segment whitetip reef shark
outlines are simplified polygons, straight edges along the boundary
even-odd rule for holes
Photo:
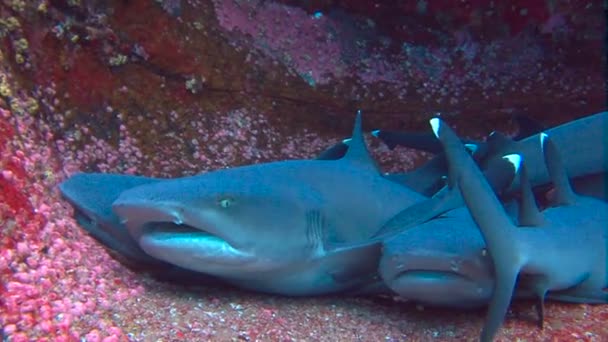
[[[377,268],[380,256],[380,243],[369,238],[391,217],[412,204],[424,200],[424,196],[384,178],[367,151],[361,130],[361,115],[359,111],[348,150],[343,158],[336,160],[294,160],[244,166],[137,186],[122,192],[112,205],[112,210],[119,217],[141,249],[154,258],[188,269],[216,276],[241,287],[263,292],[291,295],[314,295],[348,290],[378,283]]]
[[[381,175],[369,154],[361,133],[361,114],[357,113],[352,139],[345,140],[321,153],[317,160],[284,161],[222,170],[176,179],[164,179],[112,174],[78,174],[61,183],[60,191],[73,206],[80,225],[102,243],[136,264],[154,268],[168,278],[206,276],[210,279],[222,279],[242,288],[287,295],[313,295],[340,292],[368,293],[384,289],[382,282],[405,298],[432,305],[458,307],[476,307],[489,303],[496,285],[495,262],[485,251],[485,241],[457,189],[442,191],[429,198],[443,181],[439,175],[454,164],[438,157],[419,169],[403,174]],[[505,143],[500,134],[495,134],[484,144],[465,141],[473,154],[484,152],[480,163],[494,191],[501,192],[515,175],[515,169],[501,155],[523,149],[522,155],[539,170],[536,182],[541,185],[550,181],[542,149],[538,143],[539,136],[512,143]],[[608,126],[608,113],[600,114],[557,127],[559,141],[567,143],[585,136],[589,140],[569,149],[578,153],[574,163],[567,154],[566,165],[573,165],[582,178],[590,179],[591,189],[597,191],[598,181],[604,181],[606,169],[602,130]],[[548,298],[576,302],[601,301],[597,290],[602,271],[594,268],[594,280],[569,289],[549,289]],[[525,296],[536,296],[537,280],[522,271],[523,281],[517,292]],[[599,140],[599,147],[588,155],[580,149]],[[520,224],[526,220],[529,205],[519,210]],[[434,151],[445,153],[442,142]],[[581,171],[598,171],[590,174]]]
[[[493,339],[503,321],[514,292],[518,277],[539,299],[539,317],[543,320],[543,303],[546,297],[567,301],[589,303],[608,303],[608,277],[607,260],[608,238],[608,204],[600,200],[575,194],[570,186],[566,170],[556,147],[545,133],[541,133],[537,142],[544,158],[548,175],[554,185],[556,193],[553,206],[541,212],[537,208],[532,192],[525,163],[520,154],[511,154],[504,157],[520,172],[520,184],[522,196],[517,227],[506,212],[479,169],[454,132],[438,118],[433,118],[431,124],[434,133],[442,144],[448,161],[450,183],[460,189],[463,199],[482,235],[493,263],[495,281],[486,321],[479,340],[486,342]]]
[[[550,135],[565,156],[564,165],[573,182],[576,189],[587,195],[608,200],[608,132],[608,112],[600,112],[546,130],[546,134]],[[469,150],[474,150],[473,155],[483,170],[489,159],[497,158],[510,153],[520,153],[526,161],[530,183],[535,187],[548,184],[550,180],[538,142],[540,129],[537,124],[519,123],[523,132],[505,144],[502,134],[490,134],[486,142],[463,140]],[[379,130],[373,130],[372,135],[378,137],[391,149],[397,146],[404,146],[438,154],[432,161],[435,166],[424,170],[426,178],[416,178],[417,187],[422,187],[425,183],[431,189],[436,190],[435,185],[441,177],[446,175],[445,164],[439,163],[436,159],[443,159],[441,144],[430,134]],[[512,189],[518,189],[517,179],[512,185]],[[519,122],[525,122],[530,121],[519,116]]]

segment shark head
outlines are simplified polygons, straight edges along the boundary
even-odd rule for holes
[[[464,208],[458,208],[447,214],[404,232],[384,242],[384,254],[379,267],[382,278],[389,287],[405,299],[414,300],[426,305],[455,307],[459,308],[476,307],[486,304],[492,294],[493,278],[491,259],[484,254],[484,242]]]
[[[314,219],[316,200],[313,189],[305,188],[278,175],[286,164],[275,164],[271,163],[216,171],[196,176],[169,180],[133,188],[122,193],[112,206],[113,211],[121,218],[129,232],[147,254],[164,261],[192,270],[225,277],[237,277],[253,272],[263,272],[279,269],[289,262],[304,258],[320,246],[319,234],[316,230],[323,221]]]

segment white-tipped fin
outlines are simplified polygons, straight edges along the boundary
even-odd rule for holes
[[[377,138],[379,137],[380,130],[373,130],[371,133],[371,135]]]
[[[478,149],[478,145],[477,144],[467,143],[463,145],[465,146],[465,147],[471,154],[475,154]]]
[[[545,133],[543,132],[539,134],[540,141],[541,147],[541,148],[544,154],[545,141],[548,137],[549,136]]]
[[[439,130],[441,123],[440,119],[438,118],[433,118],[429,121],[432,128],[433,132],[436,137],[439,137]]]
[[[347,139],[343,139],[342,142],[344,144],[349,145],[349,144],[352,140],[352,138],[345,138]]]
[[[513,166],[515,170],[515,172],[518,172],[521,165],[521,156],[518,154],[511,154],[501,157],[504,159],[510,162]]]

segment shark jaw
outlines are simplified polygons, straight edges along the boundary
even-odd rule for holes
[[[490,298],[492,287],[491,274],[484,274],[490,268],[480,264],[481,260],[469,259],[464,259],[459,256],[447,253],[439,255],[433,254],[424,251],[418,253],[412,252],[408,254],[384,258],[381,262],[382,277],[387,284],[403,298],[417,301],[423,304],[433,306],[442,306],[462,308],[477,307],[487,304]]]
[[[221,230],[217,224],[208,223],[201,219],[201,215],[195,215],[172,205],[153,203],[144,200],[130,202],[118,200],[113,205],[113,209],[116,214],[121,217],[129,232],[147,254],[156,258],[187,269],[219,276],[231,277],[245,271],[253,271],[260,268],[260,260],[253,254],[235,247],[232,243],[219,234]]]
[[[173,263],[196,271],[209,272],[210,267],[217,265],[223,267],[233,267],[244,266],[254,261],[254,256],[235,248],[225,240],[204,230],[193,228],[189,226],[166,222],[154,222],[145,224],[139,242],[141,248],[150,255],[165,260],[171,259]]]

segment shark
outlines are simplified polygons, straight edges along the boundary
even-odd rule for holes
[[[476,308],[486,305],[490,300],[494,283],[493,265],[485,250],[484,240],[467,209],[458,188],[445,188],[433,197],[410,206],[390,219],[375,235],[382,240],[383,253],[379,266],[379,274],[387,286],[402,298],[428,306],[458,308]],[[511,165],[503,159],[493,161],[484,172],[484,176],[488,181],[493,191],[501,195],[516,175]],[[529,296],[523,290],[518,294],[522,297]]]
[[[545,133],[539,133],[537,143],[543,157],[548,176],[555,189],[553,203],[542,212],[538,209],[531,187],[530,177],[524,154],[510,154],[503,156],[519,174],[521,197],[517,225],[506,212],[479,169],[454,132],[437,117],[430,120],[433,132],[442,144],[448,163],[450,186],[459,188],[465,203],[483,238],[492,261],[495,280],[488,308],[488,314],[480,336],[480,341],[492,341],[503,322],[518,280],[533,293],[539,303],[537,308],[541,325],[544,318],[544,302],[546,298],[579,303],[608,303],[608,270],[607,266],[608,232],[608,204],[601,200],[576,194],[570,185],[567,169],[563,162],[556,143]]]
[[[564,165],[576,188],[586,195],[590,195],[608,201],[608,147],[606,143],[608,128],[608,112],[600,112],[545,130],[559,146],[565,156]],[[511,153],[517,153],[522,155],[526,161],[529,176],[529,180],[533,187],[541,186],[550,183],[549,175],[544,163],[542,152],[537,142],[540,135],[537,124],[531,129],[529,124],[521,124],[524,128],[521,134],[512,139],[505,139],[504,135],[493,132],[485,142],[470,140],[462,140],[468,150],[473,151],[474,158],[483,169],[489,160]],[[390,148],[397,146],[405,146],[437,154],[436,158],[440,160],[444,158],[442,146],[431,133],[403,132],[375,130],[371,134],[381,139]],[[447,174],[447,170],[437,161],[433,161],[438,167],[429,168],[424,179],[429,185],[438,184],[440,179]],[[514,192],[519,188],[518,181],[516,177],[511,188]]]
[[[344,157],[334,160],[291,160],[252,165],[214,171],[198,175],[155,182],[130,188],[122,192],[112,204],[112,210],[119,218],[133,239],[147,255],[182,268],[215,276],[239,287],[262,292],[296,296],[323,294],[367,288],[382,288],[377,272],[381,251],[380,240],[370,238],[386,221],[405,208],[427,197],[384,178],[377,168],[366,147],[361,130],[361,111],[356,116],[352,137]]]

